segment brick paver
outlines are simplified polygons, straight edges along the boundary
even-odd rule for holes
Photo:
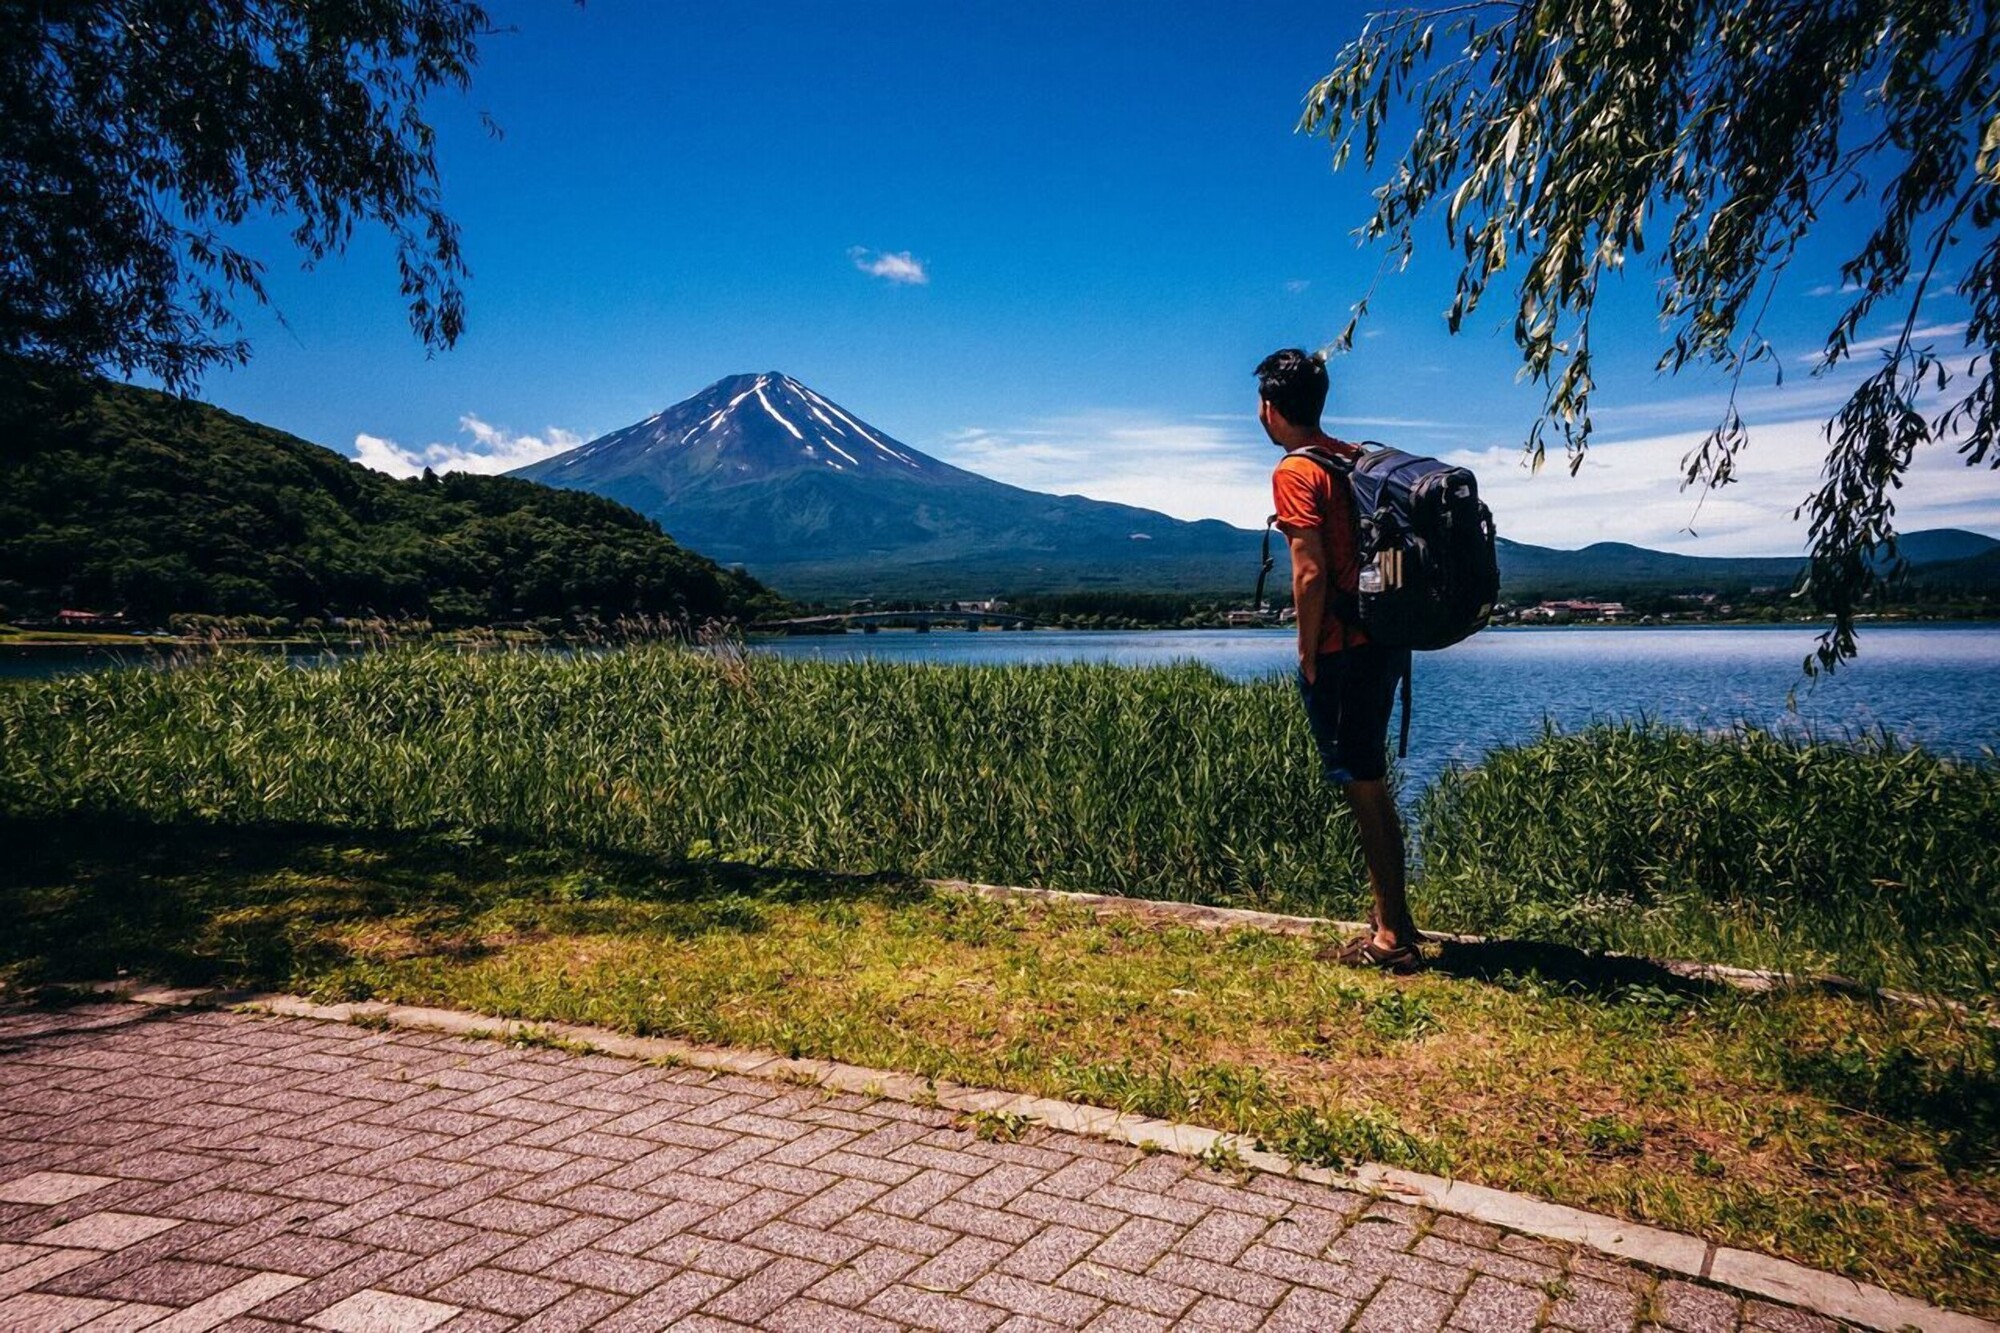
[[[1019,1143],[983,1143],[945,1111],[602,1057],[315,1021],[108,1005],[0,1012],[0,1328],[312,1328],[328,1330],[833,1329],[1374,1329],[1514,1333],[1839,1327],[1828,1321],[1485,1226],[1290,1178],[1218,1175],[1185,1160],[1034,1129]]]

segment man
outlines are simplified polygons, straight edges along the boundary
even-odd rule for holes
[[[1353,619],[1359,568],[1352,498],[1348,484],[1298,452],[1309,447],[1335,455],[1358,456],[1359,447],[1327,436],[1319,427],[1329,382],[1323,358],[1287,348],[1259,363],[1259,419],[1271,441],[1287,452],[1273,472],[1274,509],[1290,548],[1298,638],[1299,686],[1326,781],[1339,787],[1355,817],[1373,896],[1372,931],[1344,945],[1337,957],[1346,963],[1407,974],[1421,965],[1418,934],[1407,904],[1402,830],[1387,779],[1386,732],[1395,689],[1407,662],[1407,651],[1377,646]]]

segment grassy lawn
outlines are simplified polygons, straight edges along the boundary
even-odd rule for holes
[[[471,836],[19,820],[0,829],[10,853],[0,865],[0,976],[15,986],[114,974],[290,987],[326,998],[378,998],[776,1049],[1125,1108],[1255,1135],[1271,1147],[1320,1164],[1365,1159],[1451,1175],[1766,1251],[1980,1313],[2000,1315],[2000,1032],[1950,1014],[1820,994],[1754,995],[1684,983],[1644,965],[1615,966],[1551,944],[1452,949],[1429,974],[1401,982],[1315,962],[1316,942],[1246,933],[1221,935],[932,892],[910,881],[535,848]]]

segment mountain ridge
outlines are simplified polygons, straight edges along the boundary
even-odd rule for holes
[[[0,357],[0,601],[9,617],[46,618],[66,607],[128,612],[138,624],[160,624],[173,614],[306,618],[336,616],[424,618],[442,626],[635,614],[754,620],[777,605],[766,589],[673,542],[649,519],[593,495],[561,492],[506,478],[460,474],[394,480],[332,450],[201,402]]]

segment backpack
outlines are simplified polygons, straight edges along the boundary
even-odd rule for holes
[[[1487,625],[1499,586],[1496,534],[1490,510],[1479,498],[1476,478],[1468,470],[1371,442],[1360,457],[1350,458],[1312,448],[1297,451],[1351,487],[1361,569],[1357,592],[1332,591],[1333,609],[1347,622],[1363,627],[1373,640],[1386,646],[1435,651],[1459,642]],[[1255,603],[1260,610],[1265,577],[1272,567],[1270,536],[1276,515],[1267,522]],[[1407,669],[1402,682],[1403,711],[1398,756],[1407,754],[1411,682]]]

